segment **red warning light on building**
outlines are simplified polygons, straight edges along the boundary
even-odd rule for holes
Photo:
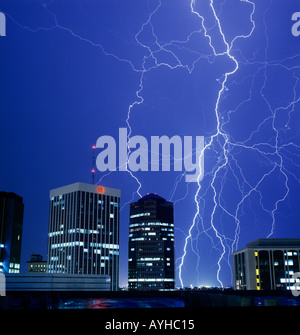
[[[103,194],[104,192],[104,187],[100,186],[97,187],[97,192]]]

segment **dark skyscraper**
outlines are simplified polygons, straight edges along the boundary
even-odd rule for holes
[[[173,203],[167,201],[156,194],[150,193],[145,196],[136,202],[130,205],[129,243],[128,285],[130,290],[141,290],[139,291],[166,289],[174,289],[175,282],[174,261],[174,228]]]
[[[14,193],[0,192],[0,272],[7,273],[20,273],[21,246],[23,222],[23,218],[24,206],[22,197]]]
[[[118,290],[119,282],[119,214],[120,190],[116,189],[82,183],[76,183],[51,190],[50,193],[50,213],[48,241],[48,252],[47,271],[51,273],[60,273],[90,275],[105,274],[110,276],[111,280],[111,290]]]

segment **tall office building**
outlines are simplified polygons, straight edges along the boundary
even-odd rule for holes
[[[174,289],[175,282],[174,261],[174,230],[173,203],[167,201],[156,194],[151,193],[145,196],[136,202],[130,205],[129,243],[128,281],[128,286],[130,290],[137,290],[144,291],[164,289]]]
[[[233,253],[233,268],[234,288],[237,290],[293,290],[297,288],[294,285],[298,279],[293,277],[294,274],[300,271],[300,239],[259,239],[249,243],[248,243],[246,248],[237,251]]]
[[[70,185],[51,190],[50,193],[50,212],[48,242],[47,272],[54,273],[80,274],[84,275],[95,274],[109,275],[111,279],[111,290],[118,290],[119,284],[119,216],[120,190],[100,186],[81,183],[75,183]]]
[[[5,273],[20,273],[21,246],[23,222],[23,218],[24,206],[22,197],[14,193],[0,192],[0,272]]]

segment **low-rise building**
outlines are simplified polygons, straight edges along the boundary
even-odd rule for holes
[[[259,239],[247,244],[246,248],[237,251],[233,253],[233,270],[234,288],[237,290],[294,290],[298,288],[294,285],[300,281],[296,275],[300,270],[300,239],[292,238],[288,239]]]
[[[43,260],[43,256],[36,254],[32,254],[31,257],[30,261],[27,261],[28,265],[28,272],[31,273],[33,272],[38,273],[42,273],[46,272],[47,265],[47,261],[45,261]]]

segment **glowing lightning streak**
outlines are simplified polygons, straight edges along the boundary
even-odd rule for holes
[[[129,107],[127,116],[126,121],[127,127],[129,131],[127,135],[127,155],[126,166],[126,170],[137,183],[138,185],[136,192],[142,199],[142,195],[139,192],[142,186],[141,182],[139,180],[128,168],[129,159],[130,151],[131,153],[129,142],[130,144],[130,138],[132,131],[132,130],[129,120],[130,122],[130,116],[132,109],[135,106],[140,104],[144,101],[142,96],[140,96],[140,92],[142,91],[143,87],[143,80],[144,72],[142,72],[140,80],[140,84],[139,89],[136,93],[136,95],[139,100],[140,101],[134,101]]]
[[[215,226],[214,221],[215,212],[218,205],[216,200],[217,194],[215,187],[215,181],[218,174],[228,163],[228,159],[226,147],[228,143],[228,136],[221,130],[220,126],[219,105],[221,97],[226,88],[227,79],[237,71],[239,67],[237,60],[230,53],[233,43],[239,38],[248,38],[252,34],[255,27],[255,24],[253,20],[253,15],[255,11],[255,5],[253,2],[246,0],[240,0],[251,4],[253,9],[250,18],[252,24],[252,28],[249,34],[236,36],[232,41],[230,47],[227,41],[221,27],[220,21],[216,13],[213,0],[210,0],[210,5],[224,43],[226,47],[226,51],[222,53],[217,53],[212,43],[212,38],[207,32],[207,30],[204,24],[204,17],[194,10],[195,0],[191,0],[190,5],[191,11],[201,19],[203,28],[205,33],[204,35],[209,39],[209,44],[213,51],[215,56],[220,56],[227,55],[235,64],[235,68],[230,72],[225,73],[221,86],[221,88],[218,93],[217,101],[215,107],[215,112],[217,123],[217,131],[210,139],[209,143],[205,145],[201,153],[200,163],[205,151],[213,144],[214,140],[221,136],[224,140],[224,143],[222,147],[225,161],[223,164],[218,167],[214,173],[211,184],[214,195],[213,197],[214,205],[211,215],[210,224],[216,236],[220,242],[222,249],[222,251],[218,261],[217,280],[223,288],[223,284],[220,279],[221,263],[226,251],[222,236]],[[179,279],[182,287],[184,287],[182,277],[182,268],[187,251],[187,245],[192,236],[192,231],[195,225],[200,209],[198,197],[201,189],[201,187],[199,179],[201,174],[201,166],[200,169],[200,173],[197,180],[198,188],[194,198],[196,205],[196,212],[194,216],[192,224],[189,230],[188,235],[185,240],[183,255],[181,258],[181,262],[179,266]]]

